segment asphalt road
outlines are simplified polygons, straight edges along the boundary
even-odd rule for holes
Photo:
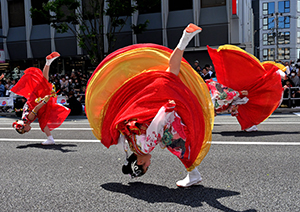
[[[33,128],[31,132],[21,136],[10,127],[15,118],[0,117],[0,211],[172,211],[269,211],[300,211],[300,183],[299,179],[300,145],[299,137],[300,131],[300,117],[295,114],[274,114],[266,121],[258,126],[259,131],[252,133],[241,132],[238,124],[235,118],[227,115],[217,116],[213,132],[211,149],[199,167],[203,180],[202,184],[188,188],[177,188],[174,182],[185,177],[186,173],[183,166],[177,158],[167,151],[156,147],[153,152],[152,163],[147,173],[141,178],[133,179],[121,173],[121,168],[126,155],[114,147],[107,149],[94,137],[87,120],[78,118],[66,120],[62,126],[52,132],[57,144],[53,146],[43,146],[39,144],[45,140],[45,136],[39,129],[37,123],[33,123]]]

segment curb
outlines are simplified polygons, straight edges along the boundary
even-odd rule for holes
[[[296,107],[298,108],[278,108],[273,112],[276,113],[300,113],[300,108]]]

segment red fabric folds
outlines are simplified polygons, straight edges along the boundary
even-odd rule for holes
[[[34,109],[34,108],[38,103],[35,102],[35,99],[39,97],[43,98],[45,96],[51,94],[52,86],[43,75],[42,71],[37,68],[32,67],[25,70],[24,74],[18,82],[18,83],[10,90],[18,95],[23,96],[27,99],[27,103],[30,110]],[[52,130],[60,126],[69,114],[71,110],[61,105],[57,104],[57,100],[55,97],[51,97],[47,104],[45,105],[38,111],[37,116],[41,130],[43,130],[48,125],[49,129]]]
[[[281,78],[277,71],[279,68],[274,65],[271,65],[267,67],[263,67],[255,58],[248,53],[228,48],[219,50],[213,49],[207,46],[209,54],[213,62],[218,82],[237,91],[247,90],[249,94],[246,96],[250,99],[245,105],[239,105],[237,118],[241,126],[241,129],[244,130],[254,125],[257,125],[266,119],[274,112],[281,102],[282,94],[282,90]]]
[[[183,159],[180,159],[187,168],[191,166],[196,159],[201,149],[204,136],[205,128],[204,118],[200,104],[195,96],[182,82],[177,76],[172,73],[163,71],[156,71],[154,72],[145,72],[134,77],[122,86],[113,96],[108,106],[104,120],[103,119],[104,124],[102,130],[102,138],[101,143],[108,147],[118,142],[119,132],[117,129],[118,124],[123,122],[125,120],[136,118],[138,123],[143,123],[151,121],[157,113],[160,108],[169,100],[174,100],[176,104],[175,110],[181,117],[188,130],[187,135],[186,148],[190,149],[189,154],[184,155]]]

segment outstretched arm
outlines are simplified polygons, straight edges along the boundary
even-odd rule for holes
[[[178,76],[178,75],[180,71],[180,66],[184,51],[186,47],[190,41],[194,36],[202,31],[203,30],[199,27],[193,24],[189,24],[185,29],[181,38],[177,46],[173,52],[172,53],[169,60],[169,68],[166,70],[173,73]]]
[[[43,75],[47,80],[48,82],[49,80],[49,72],[50,66],[53,61],[61,55],[57,52],[52,52],[51,54],[46,57],[46,63],[43,70]]]

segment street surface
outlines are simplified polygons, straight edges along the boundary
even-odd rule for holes
[[[296,114],[274,114],[267,120],[258,126],[259,131],[252,133],[241,132],[240,127],[235,118],[228,115],[216,116],[212,137],[212,143],[210,151],[198,168],[203,178],[203,182],[199,185],[188,188],[178,188],[174,182],[185,177],[186,172],[180,161],[169,152],[158,147],[153,151],[152,162],[147,173],[142,178],[134,179],[122,174],[121,167],[125,160],[125,154],[118,150],[116,146],[107,149],[94,137],[86,118],[69,118],[57,129],[52,132],[56,142],[56,146],[43,146],[39,144],[45,140],[45,136],[39,128],[38,123],[33,123],[31,132],[21,135],[16,132],[11,126],[15,118],[0,117],[0,211],[131,211],[224,211],[234,212],[247,211],[275,211],[290,212],[300,211],[300,153],[300,117]]]

